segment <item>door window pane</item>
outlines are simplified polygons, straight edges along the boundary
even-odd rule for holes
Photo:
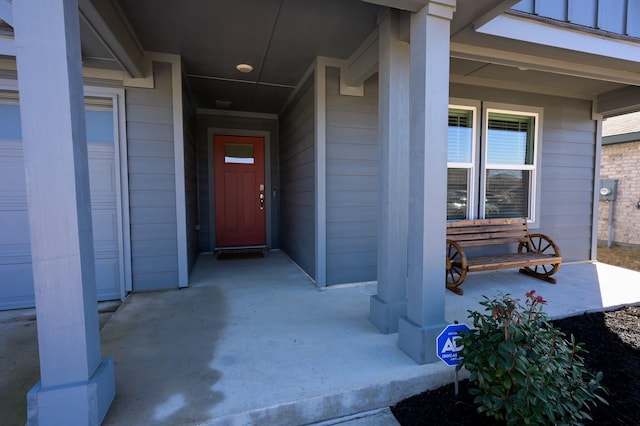
[[[225,163],[246,164],[254,164],[254,144],[225,143]]]
[[[530,179],[531,171],[525,170],[487,170],[486,179],[485,218],[520,217],[527,218],[529,215],[529,197]]]

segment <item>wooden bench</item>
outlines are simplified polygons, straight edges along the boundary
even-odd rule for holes
[[[562,260],[559,248],[548,236],[541,234],[529,234],[526,219],[501,219],[465,220],[447,223],[446,288],[461,296],[464,292],[458,288],[465,279],[468,272],[505,269],[521,267],[520,272],[555,284],[556,280],[550,277],[559,269]],[[503,254],[476,256],[470,257],[465,254],[464,249],[470,247],[514,244],[518,243],[517,252]]]

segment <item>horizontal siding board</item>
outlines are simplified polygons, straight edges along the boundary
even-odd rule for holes
[[[378,199],[378,192],[371,190],[369,191],[332,191],[327,194],[327,206],[332,207],[369,207],[373,209],[377,209]]]
[[[544,133],[544,139],[545,145],[561,144],[561,147],[567,147],[565,148],[575,149],[579,146],[587,147],[595,145],[595,131],[590,132],[580,131],[563,130],[558,128],[546,126]],[[568,146],[563,144],[572,144]]]
[[[343,176],[347,177],[356,176],[378,176],[378,162],[376,161],[359,160],[347,159],[346,160],[340,159],[333,159],[327,162],[327,174],[330,174],[334,176]]]
[[[590,197],[593,190],[593,180],[579,179],[566,179],[562,181],[562,186],[558,185],[558,181],[554,178],[545,176],[543,172],[542,185],[543,193],[552,192],[561,192],[569,190],[573,191],[582,192]]]
[[[552,140],[545,138],[543,149],[543,155],[562,154],[569,154],[593,156],[595,149],[595,143],[576,143],[565,140]]]
[[[370,175],[368,176],[352,176],[349,180],[345,179],[341,176],[327,176],[327,191],[340,190],[350,190],[354,191],[361,190],[374,190],[378,182],[378,177]]]
[[[327,159],[330,160],[351,159],[375,161],[377,165],[378,157],[378,147],[369,143],[367,143],[363,149],[363,144],[357,144],[342,142],[344,143],[333,143],[330,141],[327,147]]]
[[[377,118],[378,110],[378,105],[372,102],[368,103],[362,102],[361,98],[357,96],[346,96],[340,95],[335,92],[327,94],[327,104],[330,110],[338,113],[342,111],[348,113],[354,111],[358,111],[359,113],[372,115]],[[372,97],[374,96],[370,89],[372,86],[368,85],[369,91],[365,95]],[[334,86],[328,88],[329,90],[333,90]],[[377,87],[375,93],[377,96]]]
[[[588,230],[591,226],[591,216],[587,214],[580,214],[576,212],[575,214],[571,215],[551,215],[549,214],[545,215],[545,219],[544,224],[545,227],[553,227],[560,228],[572,226],[583,226]]]
[[[554,192],[550,191],[543,191],[541,195],[543,203],[549,205],[566,203],[567,204],[574,204],[578,203],[585,204],[590,204],[593,200],[592,196],[588,193],[583,191],[569,191],[565,190],[563,191],[558,191]]]
[[[173,174],[136,173],[129,176],[129,187],[131,191],[157,190],[161,191],[171,187],[175,182],[175,178]]]
[[[371,230],[376,229],[377,223],[376,221],[360,221],[355,223],[349,222],[336,222],[330,223],[327,227],[327,239],[345,238],[367,236],[371,235]]]
[[[542,163],[547,167],[555,167],[560,166],[571,167],[572,164],[584,164],[589,162],[593,160],[593,155],[564,154],[543,154]]]
[[[327,223],[336,222],[354,222],[360,220],[372,222],[377,219],[377,208],[363,207],[364,206],[354,207],[332,207],[327,210]]]
[[[377,129],[377,114],[363,113],[358,111],[352,112],[331,110],[327,110],[327,127],[355,128],[358,129],[367,129],[372,130]]]
[[[333,285],[347,283],[365,282],[374,281],[376,278],[377,270],[377,266],[363,266],[355,265],[348,268],[327,268],[327,285]]]
[[[174,175],[175,171],[175,163],[173,158],[143,157],[130,157],[129,162],[129,168],[130,174],[165,174]],[[175,188],[175,181],[173,185]]]
[[[172,272],[177,270],[177,261],[176,256],[166,255],[164,256],[138,257],[134,257],[132,260],[132,265],[137,274],[164,272]]]
[[[141,123],[165,125],[172,122],[172,116],[173,112],[171,106],[151,105],[142,105],[130,104],[127,109],[127,121],[130,123]]]
[[[139,257],[146,256],[150,257],[161,256],[175,256],[177,259],[177,244],[171,240],[142,240],[138,239],[132,242],[132,253],[135,253]]]
[[[550,178],[559,180],[570,179],[577,179],[584,180],[593,179],[593,168],[585,166],[583,167],[575,167],[567,166],[563,167],[561,166],[555,166],[543,167],[542,170],[543,176],[548,179]]]
[[[141,223],[143,224],[131,225],[131,231],[132,239],[146,241],[163,241],[167,243],[175,244],[175,240],[171,238],[176,232],[176,224],[166,224],[160,223],[156,224],[150,223]],[[145,254],[139,253],[137,255],[143,256]]]
[[[170,288],[174,288],[178,286],[178,275],[177,271],[157,272],[133,273],[133,281],[135,284],[135,290],[141,291],[148,290],[152,290]]]
[[[158,190],[154,191],[144,190],[146,191],[130,191],[130,207],[171,207],[175,210],[176,200],[174,191],[162,191]]]
[[[150,140],[137,140],[129,139],[128,144],[128,153],[129,157],[154,157],[169,158],[173,159],[175,154],[174,151],[174,146],[172,141]]]
[[[170,207],[133,207],[131,210],[131,225],[150,224],[175,224],[176,220],[175,209]]]
[[[127,88],[126,93],[126,103],[127,107],[137,105],[161,106],[170,107],[172,106],[172,92],[168,90],[159,90],[137,89]]]
[[[360,253],[365,252],[369,252],[377,250],[377,239],[375,235],[371,235],[367,236],[334,238],[327,239],[327,247],[331,254],[331,255]],[[355,259],[350,256],[345,256],[345,257],[355,261]]]
[[[372,141],[376,141],[378,137],[378,133],[377,128],[365,128],[367,129],[358,128],[328,127],[326,130],[326,136],[328,144],[346,144],[367,145],[371,145]]]
[[[327,260],[332,266],[334,269],[351,268],[355,265],[363,267],[376,268],[377,262],[377,250],[370,250],[368,251],[363,251],[358,253],[354,253],[350,256],[345,256],[339,253],[328,255]]]
[[[146,140],[155,141],[159,140],[173,143],[173,128],[172,124],[165,124],[145,123],[131,122],[127,121],[127,129],[128,137],[133,140]]]

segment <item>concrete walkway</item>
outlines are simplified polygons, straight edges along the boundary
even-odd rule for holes
[[[117,395],[105,421],[106,425],[296,425],[308,424],[391,425],[396,423],[391,414],[383,409],[408,396],[451,382],[454,376],[453,370],[441,363],[419,366],[397,348],[397,334],[381,335],[368,321],[369,297],[376,292],[375,284],[340,286],[318,291],[307,276],[281,251],[266,253],[265,258],[221,261],[210,255],[201,255],[191,276],[191,286],[186,289],[132,294],[102,327],[102,351],[115,359]],[[462,287],[466,294],[461,297],[449,292],[446,297],[446,320],[466,322],[467,310],[481,308],[477,303],[485,295],[491,296],[500,291],[524,298],[524,293],[535,288],[549,303],[545,309],[553,318],[640,303],[640,273],[601,264],[564,264],[556,276],[559,284],[553,285],[510,271],[470,274]],[[0,372],[0,425],[24,424],[24,406],[16,402],[15,394],[23,397],[37,379],[37,353],[33,321],[4,321],[0,318]],[[5,372],[16,369],[12,380],[5,380]]]

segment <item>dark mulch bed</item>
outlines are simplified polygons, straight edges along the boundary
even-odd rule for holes
[[[554,321],[554,325],[568,335],[573,334],[578,342],[583,342],[587,352],[582,352],[587,368],[592,372],[602,371],[604,375],[603,384],[610,391],[606,398],[610,405],[600,404],[589,412],[594,421],[587,424],[600,425],[639,425],[640,419],[640,307],[628,307],[613,312],[586,314]],[[409,398],[392,407],[392,411],[399,423],[404,426],[417,425],[495,425],[496,421],[476,412],[472,397],[468,393],[468,380],[460,383],[459,397],[455,398],[453,384]]]

